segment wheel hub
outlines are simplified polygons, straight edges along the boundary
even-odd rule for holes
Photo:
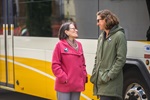
[[[139,84],[134,83],[134,84],[129,85],[129,86],[126,93],[125,98],[125,100],[148,100],[144,90]]]

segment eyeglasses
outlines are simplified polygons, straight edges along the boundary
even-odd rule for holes
[[[102,19],[97,19],[97,23],[99,23],[100,20],[104,20]]]
[[[76,30],[78,29],[75,28],[69,28],[75,31]]]

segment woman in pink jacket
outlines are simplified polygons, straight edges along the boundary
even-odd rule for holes
[[[79,100],[81,91],[84,91],[85,87],[85,84],[87,80],[87,75],[85,61],[83,53],[83,51],[81,43],[76,40],[75,40],[78,36],[78,31],[75,26],[74,23],[70,22],[65,22],[67,23],[62,24],[59,30],[59,37],[60,41],[56,44],[53,54],[52,61],[52,70],[54,74],[56,77],[55,85],[55,89],[57,92],[57,99],[60,100]]]

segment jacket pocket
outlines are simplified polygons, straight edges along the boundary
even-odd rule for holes
[[[95,72],[93,72],[91,78],[90,77],[90,82],[94,84],[96,83],[97,75],[97,73]]]
[[[99,71],[98,80],[97,84],[103,84],[107,83],[110,79],[108,78],[108,74],[109,70],[105,70],[107,71],[102,72],[104,71]]]
[[[108,74],[109,70],[107,70],[102,74],[101,79],[101,83],[107,83],[110,79],[108,76]]]
[[[63,75],[63,76],[59,78],[57,77],[58,82],[62,84],[64,84],[68,82],[68,80],[67,75]]]
[[[98,76],[98,80],[97,84],[102,84],[102,78],[103,72],[101,71],[99,71]]]

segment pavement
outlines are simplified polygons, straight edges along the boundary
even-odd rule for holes
[[[6,90],[0,89],[0,100],[47,100],[47,99],[36,97],[25,94],[15,92]]]

